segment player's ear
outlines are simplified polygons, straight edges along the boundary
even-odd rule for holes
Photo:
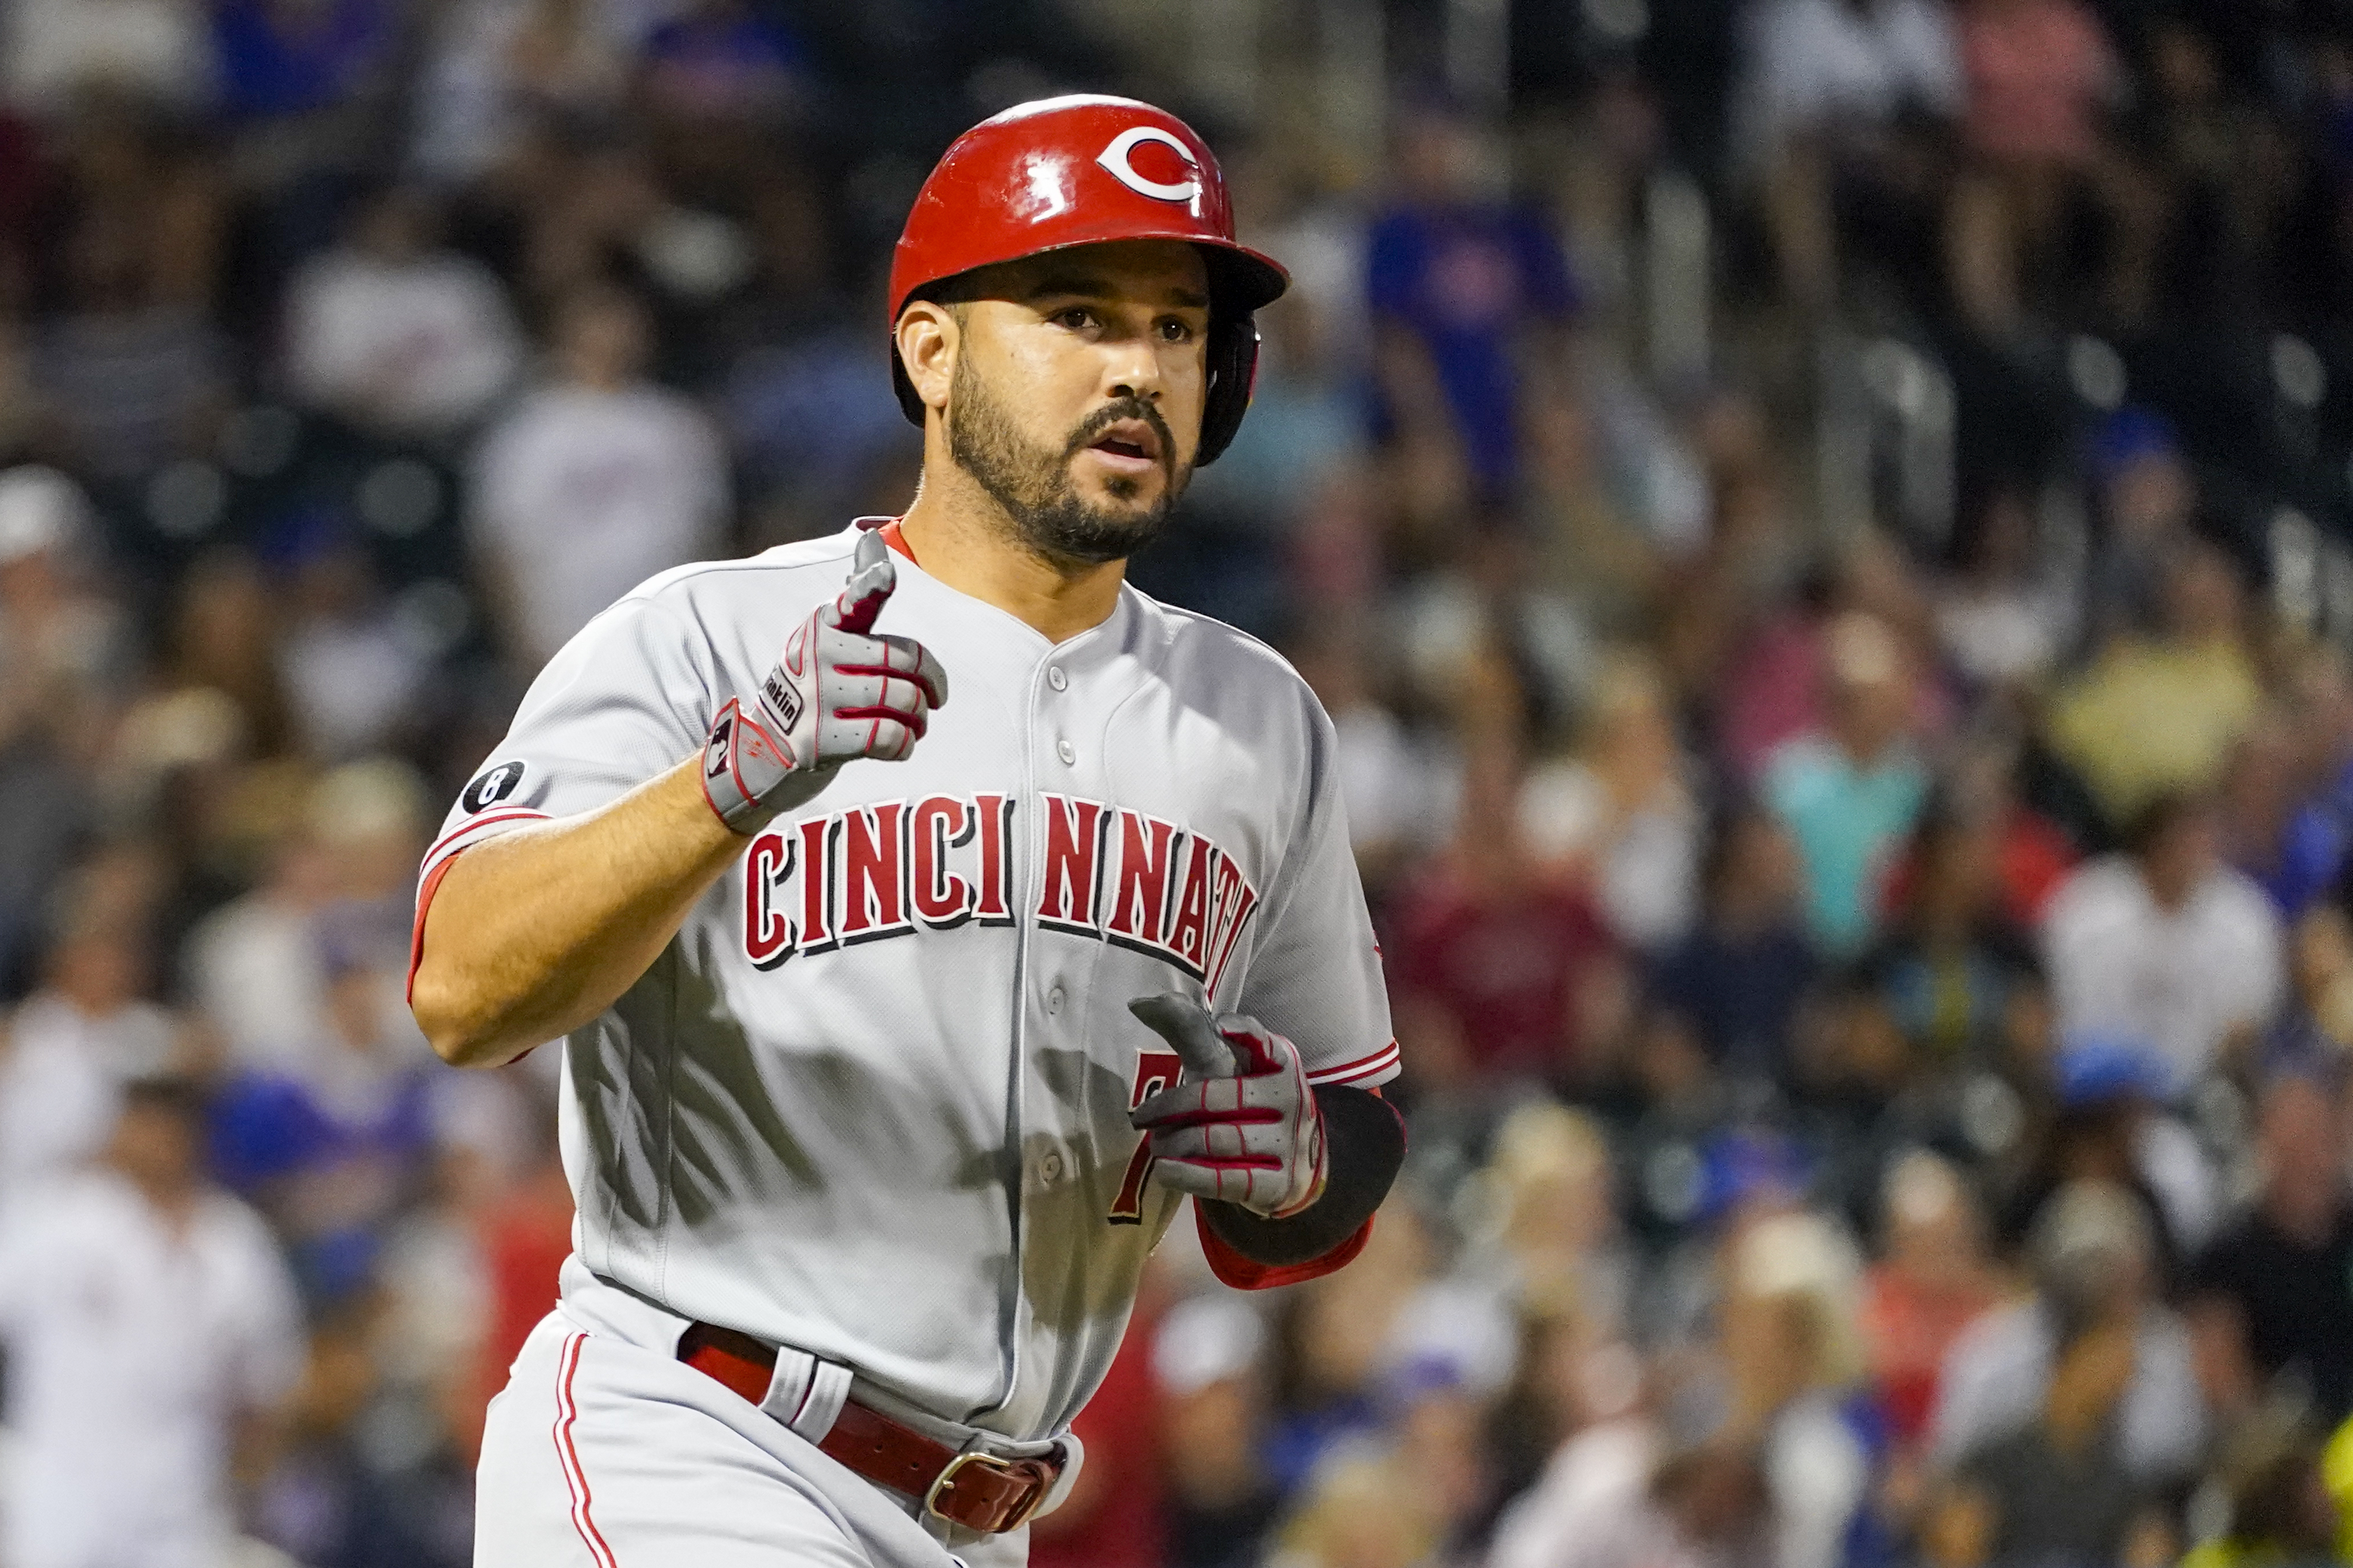
[[[961,336],[961,322],[951,306],[918,299],[910,302],[901,315],[895,332],[900,359],[917,395],[927,407],[943,411],[946,406]]]

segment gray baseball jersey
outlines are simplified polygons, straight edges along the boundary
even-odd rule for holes
[[[1290,1037],[1318,1083],[1381,1084],[1398,1070],[1379,963],[1342,816],[1332,723],[1282,658],[1241,633],[1124,588],[1106,622],[1060,644],[903,561],[876,629],[919,638],[948,669],[952,695],[905,762],[850,761],[807,806],[759,832],[639,982],[565,1044],[562,1141],[578,1209],[574,1246],[595,1275],[675,1311],[836,1361],[924,1410],[1026,1441],[1060,1434],[1098,1384],[1122,1336],[1140,1268],[1178,1204],[1151,1182],[1128,1110],[1179,1073],[1176,1057],[1126,1009],[1136,995],[1181,989]],[[698,751],[721,704],[754,692],[795,626],[841,590],[863,521],[843,534],[659,575],[596,619],[551,661],[525,698],[507,739],[461,795],[424,871],[489,837],[602,805]]]

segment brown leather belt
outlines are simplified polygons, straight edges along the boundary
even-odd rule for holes
[[[987,1453],[955,1450],[870,1407],[846,1399],[829,1431],[817,1445],[821,1451],[866,1479],[921,1500],[929,1513],[982,1533],[1003,1533],[1021,1527],[1047,1495],[1063,1468],[1059,1449],[1053,1458],[1008,1459]],[[677,1358],[757,1406],[765,1400],[774,1373],[776,1351],[750,1335],[696,1321],[681,1336]]]

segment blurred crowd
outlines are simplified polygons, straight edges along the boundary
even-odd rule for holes
[[[672,563],[759,549],[904,507],[921,454],[889,393],[880,300],[889,243],[931,158],[965,123],[1049,90],[1132,89],[1193,116],[1225,156],[1246,237],[1288,263],[1250,419],[1135,580],[1275,641],[1337,721],[1350,827],[1388,958],[1413,1149],[1366,1253],[1328,1279],[1250,1298],[1216,1287],[1181,1225],[1165,1244],[1113,1377],[1080,1422],[1090,1460],[1070,1504],[1032,1530],[1039,1568],[1550,1568],[2326,1563],[2353,1552],[2353,7],[2316,0],[1515,0],[1499,98],[1425,81],[1455,6],[1377,0],[1396,82],[1380,145],[1341,144],[1281,63],[1301,14],[1346,27],[1348,6],[1250,5],[1271,59],[1248,114],[1153,45],[1166,7],[993,0],[0,0],[0,1566],[422,1568],[469,1562],[472,1447],[508,1359],[552,1300],[570,1215],[553,1132],[554,1053],[479,1076],[434,1064],[403,1005],[416,863],[540,663],[604,604]],[[1863,342],[1903,374],[1840,490],[1838,371]]]

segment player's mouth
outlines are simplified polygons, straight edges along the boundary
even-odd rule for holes
[[[1163,451],[1159,436],[1150,424],[1141,420],[1124,420],[1108,426],[1087,447],[1117,472],[1140,475],[1160,468]]]

